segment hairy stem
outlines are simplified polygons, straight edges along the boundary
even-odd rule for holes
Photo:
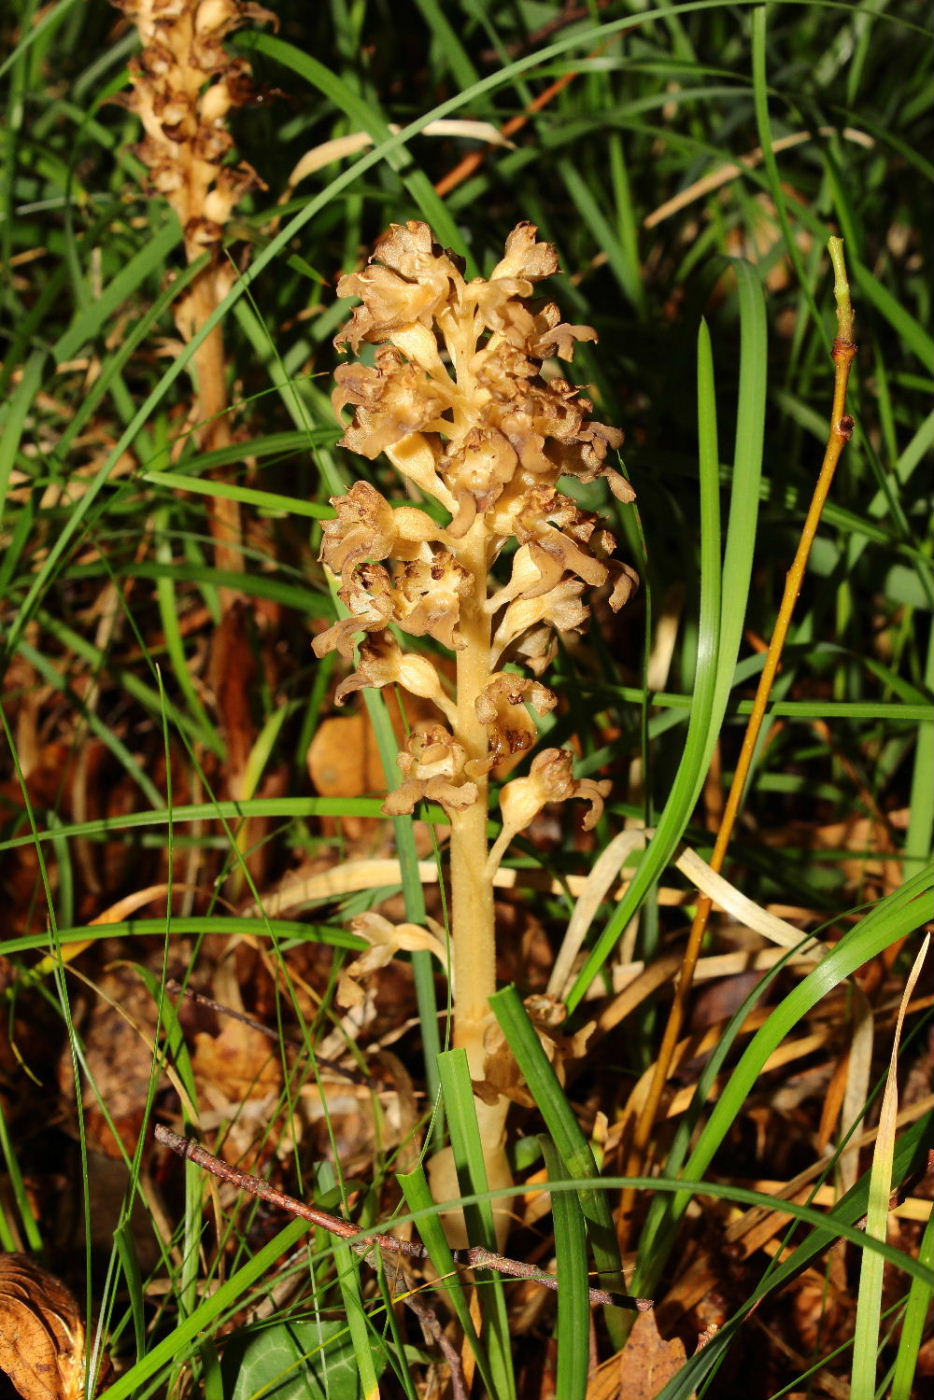
[[[495,991],[495,939],[492,883],[483,874],[487,859],[488,777],[484,771],[476,775],[477,800],[465,809],[452,814],[451,858],[454,964],[454,1043],[466,1050],[473,1078],[484,1076],[484,1030],[490,1016],[488,1000]],[[457,550],[458,562],[469,572],[472,582],[471,594],[461,602],[460,630],[466,646],[457,652],[457,701],[456,736],[470,759],[482,766],[488,754],[488,732],[477,716],[476,702],[491,676],[491,623],[484,609],[489,569],[489,535],[484,521],[479,515]]]

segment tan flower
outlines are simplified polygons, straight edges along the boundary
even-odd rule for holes
[[[384,801],[383,810],[387,815],[411,814],[420,800],[433,800],[439,802],[449,814],[473,805],[477,798],[477,787],[465,774],[466,754],[464,749],[442,725],[419,725],[408,740],[408,752],[399,754],[398,763],[406,781]]]
[[[246,161],[233,166],[228,160],[234,142],[224,124],[230,110],[249,101],[253,91],[248,61],[228,55],[223,47],[223,38],[250,20],[279,26],[277,16],[258,5],[231,0],[113,0],[116,5],[137,26],[143,47],[128,63],[134,90],[125,103],[140,118],[146,135],[137,152],[149,170],[152,188],[170,201],[185,231],[186,248],[190,260],[205,248],[217,246],[234,207],[248,190],[266,187]]]
[[[387,500],[367,482],[357,481],[346,495],[330,499],[337,512],[337,519],[326,521],[322,528],[323,540],[319,558],[334,572],[342,576],[349,575],[362,560],[379,561],[390,558],[406,560],[431,556],[424,551],[427,542],[442,539],[444,534],[425,512],[413,507],[401,507],[394,510]]]
[[[393,924],[378,913],[368,911],[351,919],[351,927],[354,933],[366,940],[370,946],[342,970],[336,999],[341,1006],[350,1007],[361,1005],[366,997],[362,986],[377,971],[388,964],[398,952],[430,952],[446,967],[447,959],[443,930],[430,920],[431,932],[412,923]]]
[[[335,693],[335,703],[342,706],[351,694],[368,687],[378,688],[391,684],[399,684],[411,694],[432,700],[452,723],[457,709],[444,693],[437,670],[427,658],[403,652],[391,632],[374,633],[361,645],[358,668],[339,685]]]
[[[393,601],[390,576],[382,564],[358,564],[353,570],[347,582],[339,591],[339,596],[352,615],[335,623],[330,629],[315,638],[312,644],[315,654],[319,659],[335,649],[348,660],[353,656],[354,637],[361,632],[383,631],[391,621]]]
[[[503,820],[501,833],[490,852],[488,870],[495,872],[502,855],[515,835],[526,828],[548,803],[580,798],[590,802],[590,809],[583,819],[583,828],[588,831],[596,825],[602,815],[604,799],[612,787],[608,780],[598,781],[587,779],[575,780],[572,775],[573,756],[569,750],[545,749],[533,760],[529,774],[505,785],[500,794],[500,804]]]
[[[406,358],[394,346],[382,346],[378,352],[375,367],[353,364],[339,366],[335,373],[337,388],[333,396],[335,413],[350,403],[356,406],[354,421],[345,431],[339,444],[372,460],[382,452],[410,434],[423,431],[440,432],[447,426],[441,415],[449,408],[448,398],[422,368]]]
[[[532,704],[541,715],[551,711],[558,702],[554,693],[541,683],[514,674],[500,673],[493,677],[476,702],[477,716],[487,728],[489,736],[490,767],[507,756],[528,750],[538,741],[538,730],[525,705]]]
[[[398,574],[393,600],[393,616],[401,628],[411,635],[429,635],[450,649],[460,649],[464,643],[458,632],[461,601],[469,592],[471,585],[470,575],[451,553],[445,550],[437,550],[427,559],[421,558],[404,564]]]

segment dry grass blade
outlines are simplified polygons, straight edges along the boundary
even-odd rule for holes
[[[908,977],[898,1014],[883,1099],[870,1179],[869,1209],[866,1224],[867,1235],[884,1240],[887,1232],[898,1109],[898,1055],[904,1021],[908,1006],[930,946],[931,935],[927,934]],[[864,1250],[862,1256],[853,1355],[852,1400],[871,1400],[875,1393],[876,1360],[882,1311],[883,1261],[874,1251]]]

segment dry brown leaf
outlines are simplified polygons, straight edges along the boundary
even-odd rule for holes
[[[135,1150],[142,1126],[151,1080],[160,1077],[154,1066],[154,1043],[157,1031],[158,1012],[150,990],[133,966],[118,964],[106,969],[92,986],[95,997],[79,1018],[89,1080],[84,1090],[85,1125],[91,1147],[116,1160]],[[74,1066],[70,1048],[66,1046],[59,1060],[59,1086],[65,1103],[75,1102]],[[71,1123],[72,1131],[77,1135],[77,1123]]]
[[[217,1037],[201,1032],[195,1034],[195,1050],[192,1060],[195,1075],[203,1092],[213,1101],[221,1094],[231,1105],[238,1105],[249,1099],[261,1099],[278,1093],[282,1080],[281,1066],[269,1039],[258,1030],[237,1020],[228,1020]]]
[[[84,1354],[84,1329],[77,1302],[66,1286],[24,1253],[0,1254],[0,1366],[24,1400],[77,1400],[83,1393]]]
[[[686,1348],[678,1337],[666,1340],[660,1336],[653,1312],[639,1314],[624,1350],[599,1367],[591,1376],[586,1394],[586,1400],[654,1400],[668,1382],[680,1373],[687,1361]]]

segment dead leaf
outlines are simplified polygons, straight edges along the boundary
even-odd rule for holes
[[[157,1033],[158,1013],[152,994],[138,971],[131,965],[118,964],[106,969],[92,986],[96,996],[79,1018],[89,1082],[83,1092],[85,1125],[91,1147],[117,1160],[134,1151],[142,1125],[151,1080],[162,1076],[154,1066],[152,1045]],[[59,1063],[59,1085],[64,1103],[75,1103],[74,1064],[69,1046],[64,1047]],[[71,1120],[68,1127],[77,1136],[77,1120]]]
[[[84,1356],[84,1328],[76,1300],[66,1286],[24,1253],[0,1254],[0,1366],[24,1400],[77,1400],[83,1394]]]
[[[599,1367],[590,1378],[585,1400],[654,1400],[668,1382],[680,1373],[687,1361],[686,1348],[678,1337],[666,1340],[660,1336],[654,1313],[641,1313],[635,1322],[624,1350]]]
[[[201,1089],[214,1099],[219,1095],[235,1106],[251,1099],[262,1099],[278,1093],[282,1080],[281,1065],[269,1039],[258,1030],[237,1020],[230,1019],[217,1037],[201,1032],[195,1035],[195,1051],[191,1062]]]

